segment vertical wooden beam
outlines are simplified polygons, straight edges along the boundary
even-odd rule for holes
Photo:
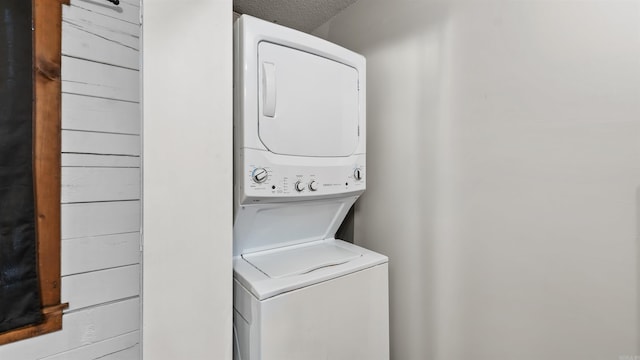
[[[45,324],[50,321],[47,331],[54,331],[62,328],[62,311],[67,305],[61,305],[61,291],[60,287],[61,271],[61,223],[60,219],[61,179],[61,56],[62,22],[62,4],[69,5],[69,0],[33,0],[34,10],[34,150],[34,178],[36,213],[36,226],[38,245],[39,278]]]
[[[61,140],[61,27],[62,9],[59,1],[45,0],[34,0],[34,87],[35,91],[34,104],[34,169],[36,221],[38,244],[39,276],[43,308],[54,305],[60,304],[60,236]]]

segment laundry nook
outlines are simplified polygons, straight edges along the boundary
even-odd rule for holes
[[[0,360],[640,360],[640,0],[519,1],[503,0],[0,0]]]

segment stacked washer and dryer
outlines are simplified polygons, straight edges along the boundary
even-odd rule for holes
[[[234,41],[234,178],[234,358],[240,360],[381,360],[389,358],[388,275],[387,257],[334,238],[337,230],[350,208],[366,188],[365,144],[366,66],[365,57],[313,36],[244,15],[235,22]]]

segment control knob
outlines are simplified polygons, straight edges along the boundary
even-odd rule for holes
[[[264,168],[258,168],[254,169],[251,175],[253,181],[257,183],[261,183],[265,182],[268,176],[268,171]]]
[[[305,183],[301,181],[297,181],[295,184],[295,187],[296,191],[301,192],[306,188],[306,183]]]
[[[360,168],[356,168],[354,171],[354,178],[357,180],[362,180],[363,174],[362,175],[362,170]]]
[[[310,191],[317,191],[318,189],[318,185],[317,181],[314,180],[310,182],[308,187]]]

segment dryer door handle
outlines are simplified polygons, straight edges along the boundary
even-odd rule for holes
[[[263,85],[263,116],[273,117],[275,116],[276,102],[276,83],[275,64],[267,62],[263,62]]]

